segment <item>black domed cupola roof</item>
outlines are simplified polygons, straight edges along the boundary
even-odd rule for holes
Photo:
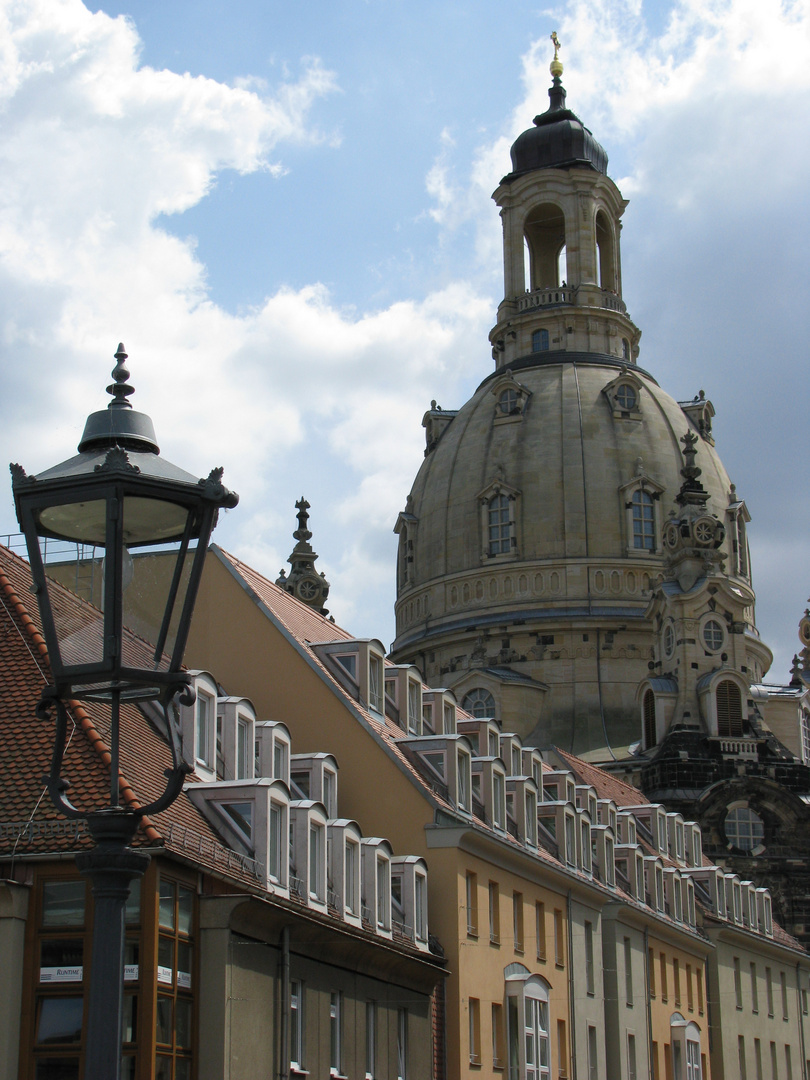
[[[506,180],[537,169],[579,167],[590,168],[607,175],[608,154],[575,114],[565,107],[566,92],[559,77],[555,75],[552,86],[549,91],[550,104],[548,110],[534,118],[534,126],[518,136],[511,149],[513,171]]]

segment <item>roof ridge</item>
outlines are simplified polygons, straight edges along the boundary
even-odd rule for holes
[[[42,634],[34,622],[5,572],[0,569],[0,585],[26,631],[43,659],[48,660],[48,651]],[[92,719],[81,703],[71,699],[64,704],[72,713],[91,745],[105,765],[110,766],[112,759],[110,750],[96,729]],[[118,786],[121,794],[129,807],[139,809],[141,804],[132,787],[126,779],[119,766]],[[161,840],[161,835],[147,816],[140,818],[140,826],[149,840]],[[15,555],[8,548],[2,549],[10,555]]]

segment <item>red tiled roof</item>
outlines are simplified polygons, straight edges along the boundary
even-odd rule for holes
[[[76,833],[52,804],[42,777],[48,771],[53,748],[54,721],[37,719],[34,712],[42,689],[50,680],[47,651],[36,621],[25,605],[32,586],[29,564],[0,545],[0,759],[4,783],[0,783],[0,853],[70,850],[91,845],[87,832]],[[76,807],[85,811],[107,805],[109,788],[109,717],[99,704],[74,702],[67,707],[73,726],[62,762],[62,776],[72,783],[67,796]],[[124,703],[121,708],[119,789],[124,804],[134,807],[152,802],[163,791],[164,771],[172,765],[169,747],[138,708]],[[168,810],[142,822],[134,843],[161,844],[172,849],[171,835],[194,834],[210,852],[221,846],[217,835],[184,794]],[[98,613],[70,591],[57,585],[55,590],[60,611],[79,622],[89,612]],[[12,825],[28,825],[22,836]],[[133,639],[132,648],[144,646]]]
[[[580,782],[591,786],[596,790],[598,798],[613,800],[618,807],[639,805],[650,802],[640,790],[597,767],[565,751],[555,747],[555,751],[568,765],[571,771]]]

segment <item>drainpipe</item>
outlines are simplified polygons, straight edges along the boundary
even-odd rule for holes
[[[802,1003],[801,976],[801,966],[798,961],[796,965],[797,987],[797,1017],[798,1021],[802,1056],[802,1074],[803,1080],[807,1080],[807,1065],[803,1016]]]
[[[649,1076],[651,1080],[655,1080],[653,1069],[654,1067],[652,1017],[652,1011],[650,991],[650,975],[649,928],[645,926],[644,935],[644,962],[646,1009],[647,1031]]]
[[[281,933],[282,959],[281,984],[282,982],[280,1029],[280,1061],[279,1074],[280,1080],[288,1080],[289,1074],[290,1008],[290,968],[289,925],[283,927]]]
[[[569,888],[567,895],[568,952],[568,978],[570,1029],[570,1044],[571,1074],[572,1080],[577,1080],[577,1063],[575,1026],[576,1022],[575,982],[574,975],[573,950],[572,907],[572,892]]]

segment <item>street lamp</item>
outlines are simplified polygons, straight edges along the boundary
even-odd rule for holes
[[[85,1075],[93,1080],[116,1080],[120,1077],[123,997],[124,911],[132,880],[145,872],[150,856],[129,847],[141,818],[164,810],[176,799],[191,768],[182,758],[179,734],[171,706],[175,698],[188,705],[195,699],[189,676],[180,669],[207,547],[220,508],[234,508],[239,498],[221,484],[222,469],[213,470],[207,479],[198,479],[160,457],[151,418],[133,410],[127,398],[133,393],[123,344],[118,347],[108,407],[88,416],[78,455],[35,476],[28,476],[20,465],[11,465],[13,494],[19,523],[24,533],[54,683],[44,688],[36,713],[43,720],[55,708],[56,736],[47,787],[55,806],[70,818],[84,818],[96,847],[77,856],[78,868],[92,883],[95,907]],[[121,701],[159,703],[164,709],[172,756],[163,793],[155,801],[137,809],[119,804],[119,730]],[[60,775],[69,724],[66,703],[77,699],[105,703],[111,715],[109,804],[91,812],[78,811],[67,797],[68,782]],[[100,607],[86,606],[86,617],[77,618],[77,607],[46,573],[47,542],[66,541],[79,545],[79,559],[94,549],[103,549]]]

